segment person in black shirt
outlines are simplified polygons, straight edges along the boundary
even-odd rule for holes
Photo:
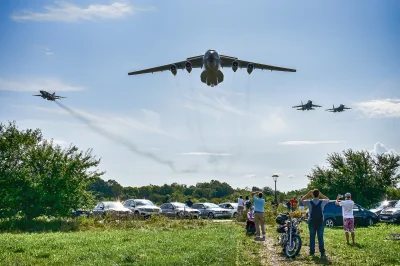
[[[189,207],[190,207],[194,204],[193,203],[190,199],[189,197],[188,200],[184,203]]]

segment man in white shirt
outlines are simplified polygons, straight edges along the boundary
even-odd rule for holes
[[[349,245],[349,232],[351,232],[353,247],[355,244],[354,223],[353,209],[354,205],[354,201],[351,200],[351,194],[346,192],[345,196],[346,200],[344,201],[339,201],[339,199],[343,196],[339,195],[338,196],[336,201],[336,205],[341,206],[342,206],[343,222],[344,232],[345,230],[347,244]]]
[[[240,221],[243,219],[244,209],[244,204],[245,202],[242,196],[240,195],[238,199],[238,206],[237,211],[238,209],[238,214],[237,218],[239,222]]]

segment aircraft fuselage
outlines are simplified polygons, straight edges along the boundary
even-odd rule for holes
[[[200,77],[202,82],[212,87],[218,85],[219,83],[223,82],[224,76],[221,70],[221,60],[219,54],[214,50],[208,50],[205,54],[203,58],[203,69],[204,69]]]

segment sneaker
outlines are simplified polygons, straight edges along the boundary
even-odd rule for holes
[[[325,253],[322,253],[321,255],[321,259],[326,259],[327,258]]]
[[[254,239],[255,240],[259,240],[260,238],[260,236],[256,236]]]

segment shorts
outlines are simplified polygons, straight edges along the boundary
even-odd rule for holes
[[[347,232],[354,232],[354,218],[345,218],[343,219],[343,223],[344,231]]]

